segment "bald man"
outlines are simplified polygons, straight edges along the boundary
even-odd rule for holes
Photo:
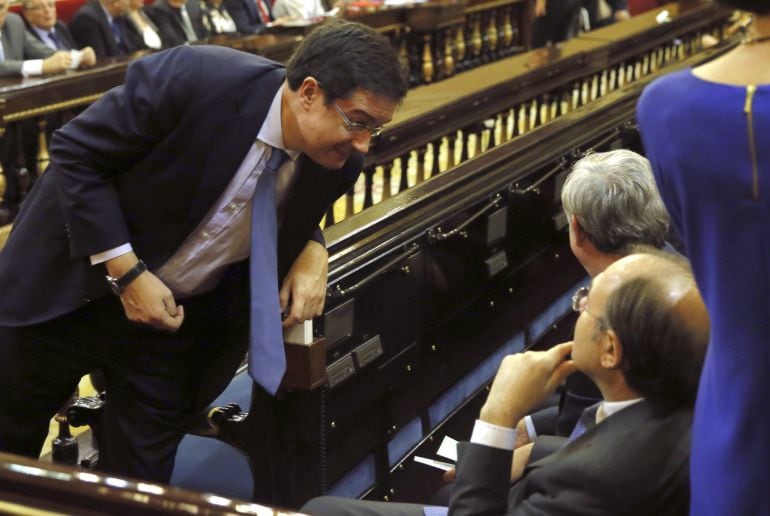
[[[546,352],[529,352],[504,358],[473,431],[470,443],[460,443],[457,479],[450,507],[452,515],[479,514],[522,514],[663,515],[685,514],[688,506],[688,467],[692,410],[709,336],[708,316],[686,260],[672,255],[640,254],[623,257],[594,278],[591,287],[582,289],[575,294],[573,308],[580,313],[572,342],[559,345]],[[605,400],[585,410],[569,441],[561,450],[527,467],[522,478],[511,488],[510,473],[516,422],[555,390],[566,377],[577,369],[588,375],[598,386]],[[367,502],[327,497],[312,500],[301,510],[316,515],[423,515],[425,508],[421,505]]]

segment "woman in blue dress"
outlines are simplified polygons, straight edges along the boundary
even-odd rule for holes
[[[728,53],[695,69],[687,69],[662,77],[646,88],[639,102],[637,114],[647,155],[651,161],[659,189],[670,214],[672,223],[684,243],[711,317],[711,343],[701,380],[694,422],[691,467],[691,515],[770,515],[770,412],[767,397],[770,392],[770,1],[722,0],[725,5],[753,13],[754,20],[741,45]]]

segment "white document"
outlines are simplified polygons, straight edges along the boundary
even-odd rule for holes
[[[448,436],[445,436],[437,452],[436,452],[438,456],[446,458],[455,462],[457,461],[457,443],[459,442]]]
[[[420,463],[442,470],[447,471],[455,467],[453,464],[440,461],[419,456],[415,456],[413,461]]]

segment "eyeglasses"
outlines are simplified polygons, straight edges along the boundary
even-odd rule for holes
[[[580,287],[572,297],[572,310],[579,313],[585,312],[595,318],[602,326],[607,326],[604,318],[596,315],[589,311],[587,307],[588,296],[590,292],[590,287]]]
[[[351,121],[348,117],[337,104],[333,105],[342,119],[345,126],[348,131],[354,134],[361,134],[367,132],[369,133],[371,137],[377,137],[384,131],[384,127],[380,126],[372,127],[363,123]]]

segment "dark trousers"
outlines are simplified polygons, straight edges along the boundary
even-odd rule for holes
[[[38,456],[47,433],[50,419],[72,395],[81,377],[96,369],[104,371],[107,401],[102,418],[99,465],[104,472],[167,483],[173,470],[175,452],[191,417],[208,404],[227,384],[245,352],[245,338],[238,344],[225,346],[232,328],[245,324],[230,313],[224,295],[225,284],[214,291],[182,302],[185,309],[185,321],[177,333],[163,332],[126,320],[119,298],[111,296],[100,299],[57,319],[27,327],[14,328],[0,327],[0,450],[34,457]]]

